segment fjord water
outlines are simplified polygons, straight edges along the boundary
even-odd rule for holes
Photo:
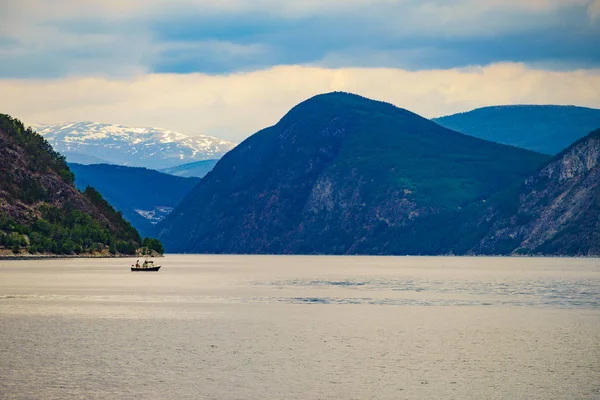
[[[11,399],[383,399],[600,399],[600,259],[536,258],[216,256],[189,256],[165,256],[159,273],[130,273],[129,266],[135,259],[91,259],[0,261],[0,398]]]

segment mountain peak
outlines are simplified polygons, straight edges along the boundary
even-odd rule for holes
[[[146,167],[154,169],[167,168],[190,162],[218,158],[235,146],[235,144],[215,137],[203,135],[190,136],[162,128],[135,127],[86,121],[55,124],[35,125],[31,127],[42,135],[60,152],[66,154],[69,161],[75,161],[93,157],[113,164]]]
[[[328,92],[330,93],[319,94],[305,100],[295,106],[281,119],[280,123],[287,124],[293,124],[301,120],[318,121],[324,121],[334,119],[356,120],[368,115],[380,117],[394,118],[400,116],[413,119],[413,123],[418,120],[422,123],[431,124],[430,121],[416,114],[405,109],[399,108],[392,104],[372,99],[352,93],[344,92]]]
[[[312,97],[294,107],[275,125],[257,132],[227,154],[159,226],[159,234],[170,251],[218,253],[365,253],[376,254],[433,252],[423,246],[421,237],[410,238],[417,226],[424,227],[429,216],[454,211],[468,204],[482,200],[516,180],[525,178],[548,158],[544,155],[481,140],[448,130],[418,115],[389,104],[342,92],[335,92]]]
[[[399,110],[408,111],[397,107],[389,103],[368,98],[354,93],[338,91],[335,91],[316,95],[300,103],[291,109],[290,113],[294,111],[294,110],[303,109],[310,106],[331,107],[345,107],[351,109],[361,109],[377,107],[390,111],[393,110]]]

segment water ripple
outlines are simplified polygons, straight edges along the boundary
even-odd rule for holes
[[[329,289],[341,288],[359,291],[399,293],[404,292],[406,296],[411,293],[422,295],[484,296],[486,300],[474,299],[463,299],[425,300],[420,298],[416,299],[363,299],[358,303],[402,305],[406,304],[427,305],[503,305],[549,307],[584,308],[600,308],[600,280],[525,280],[510,282],[478,281],[431,280],[419,279],[374,279],[319,280],[297,279],[254,283],[260,286],[276,286],[280,288],[302,288]],[[317,298],[308,298],[290,299],[285,301],[307,304],[322,304],[351,303],[331,297]]]

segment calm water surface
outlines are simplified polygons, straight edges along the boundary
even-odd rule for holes
[[[501,399],[600,399],[600,259],[357,257],[168,256],[159,261],[164,266],[159,273],[130,273],[128,268],[135,260],[100,260],[0,261],[0,399]]]

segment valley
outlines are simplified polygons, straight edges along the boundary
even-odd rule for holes
[[[166,130],[91,123],[76,123],[39,126],[45,140],[67,155],[68,166],[81,193],[92,187],[143,236],[160,238],[168,252],[246,254],[488,255],[599,255],[598,221],[600,192],[600,143],[597,132],[580,133],[596,123],[597,110],[562,106],[498,106],[431,120],[392,105],[348,93],[334,92],[312,97],[292,108],[277,124],[257,132],[238,145],[208,137],[190,137]],[[513,127],[501,136],[502,122]],[[530,128],[546,114],[549,120]],[[465,135],[437,123],[470,133]]]

